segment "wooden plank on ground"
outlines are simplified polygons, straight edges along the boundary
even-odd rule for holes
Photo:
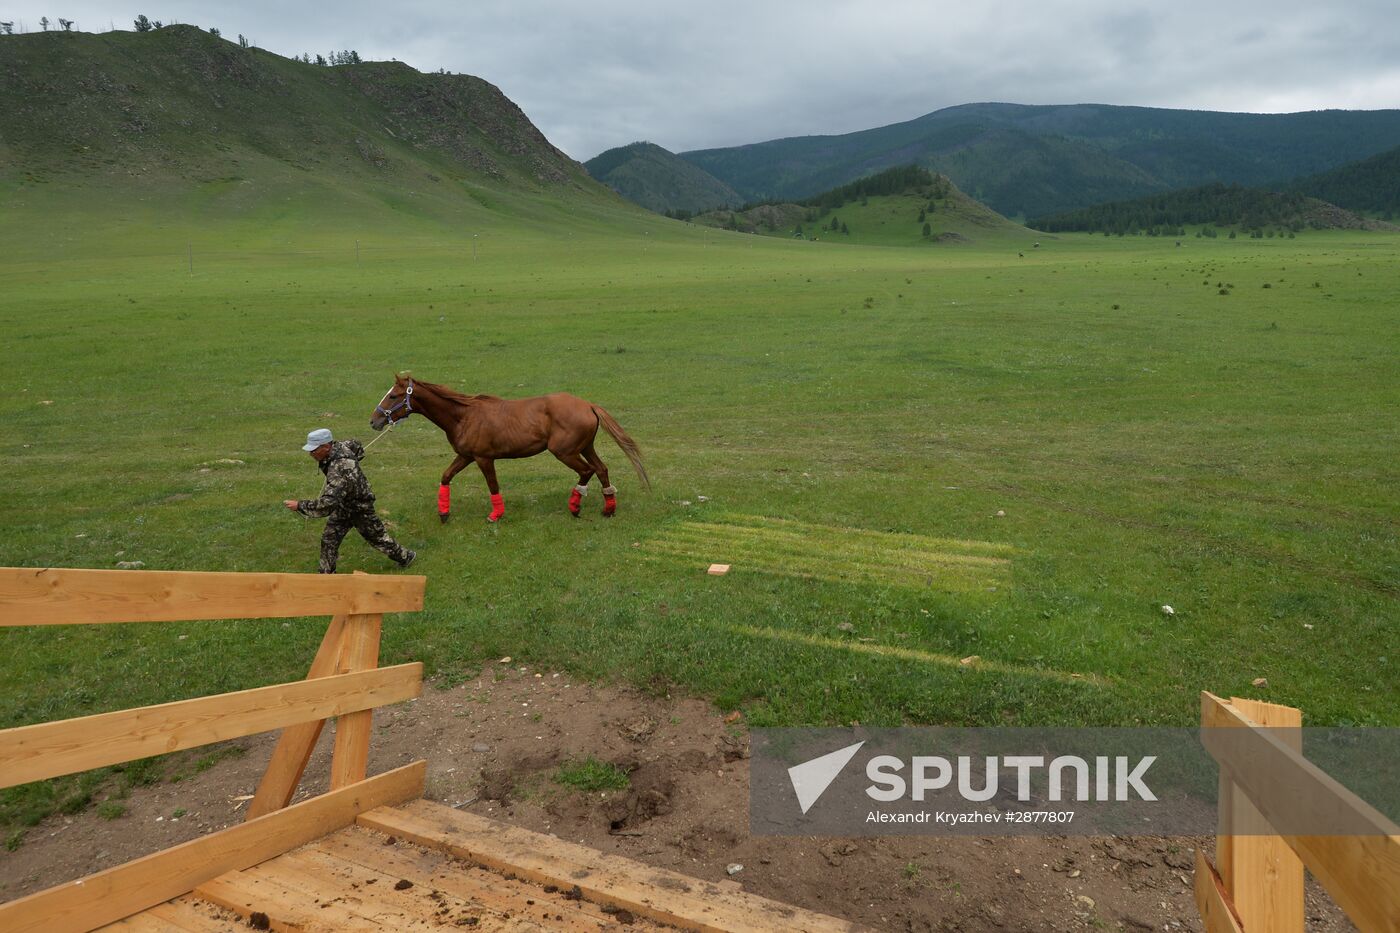
[[[845,921],[675,873],[421,800],[400,807],[387,806],[360,814],[357,823],[541,884],[552,884],[567,890],[577,885],[584,898],[686,929],[719,932],[738,930],[823,933],[858,929]]]
[[[431,912],[422,910],[427,905],[405,904],[395,898],[391,880],[383,890],[377,885],[365,891],[353,888],[351,879],[326,872],[308,871],[304,864],[294,860],[294,852],[285,854],[274,860],[238,873],[239,878],[261,879],[281,885],[295,897],[298,891],[303,902],[320,909],[323,904],[336,905],[384,930],[401,930],[407,933],[432,933],[435,926],[426,919]]]
[[[141,913],[103,926],[99,929],[107,933],[193,933],[188,928],[164,919]]]
[[[0,626],[292,617],[321,615],[418,611],[422,608],[426,577],[418,576],[299,574],[37,568],[0,568]]]
[[[273,875],[246,871],[229,872],[203,883],[196,889],[196,896],[238,914],[251,926],[262,926],[262,922],[254,918],[257,914],[266,918],[266,929],[304,933],[342,931],[349,933],[375,933],[385,928],[377,921],[362,915],[330,898],[324,907],[312,895],[288,886]]]
[[[362,780],[367,772],[368,754],[371,740],[373,711],[368,709],[338,717],[330,774],[330,789],[335,790]],[[378,667],[382,616],[377,614],[349,615],[346,625],[339,670],[343,672],[365,671]]]
[[[245,818],[250,820],[289,805],[295,794],[326,720],[318,719],[289,726],[281,734]],[[332,617],[308,672],[307,679],[327,677],[336,673],[341,653],[346,616],[342,614]]]
[[[462,914],[472,906],[444,893],[425,876],[416,874],[388,875],[318,852],[301,849],[279,858],[275,866],[267,866],[281,877],[291,877],[290,883],[301,883],[301,879],[325,879],[346,890],[356,885],[355,893],[365,902],[361,910],[371,909],[386,929],[412,928],[427,931],[453,924],[447,918],[470,916],[476,928],[493,918],[500,921],[513,920],[532,929],[547,929],[539,924],[539,918],[499,911],[471,910],[469,914]],[[401,881],[410,881],[411,887],[399,887]]]
[[[417,663],[265,687],[0,731],[0,788],[251,735],[288,725],[371,708],[415,697],[421,694],[422,664]]]
[[[187,895],[149,908],[141,914],[172,922],[193,933],[238,933],[247,929],[241,919],[230,913]]]
[[[1243,933],[1243,929],[1235,915],[1223,882],[1203,852],[1198,849],[1196,855],[1196,864],[1194,884],[1194,895],[1205,933]]]
[[[1202,743],[1248,794],[1250,801],[1270,824],[1287,826],[1287,815],[1303,805],[1325,812],[1331,824],[1349,828],[1349,835],[1316,836],[1282,835],[1352,921],[1363,930],[1396,930],[1400,911],[1400,827],[1306,759],[1271,730],[1254,728],[1252,721],[1229,703],[1205,691],[1202,695]],[[1227,728],[1243,732],[1249,737],[1242,742],[1219,743],[1210,733]]]
[[[197,894],[250,920],[256,912],[266,915],[269,929],[293,931],[297,933],[378,933],[385,930],[430,933],[444,929],[444,924],[427,922],[410,917],[394,902],[392,885],[382,892],[380,883],[359,891],[339,886],[286,868],[279,859],[242,871],[225,874],[200,886]],[[478,922],[465,928],[485,933],[546,933],[544,928],[530,921],[484,914],[478,916]]]
[[[102,930],[164,930],[177,933],[245,933],[248,928],[241,918],[203,901],[182,897],[166,902],[98,928]]]
[[[299,849],[295,854],[318,853],[392,879],[407,878],[475,907],[471,914],[492,913],[503,915],[532,917],[563,933],[596,933],[616,923],[599,906],[583,900],[571,899],[566,891],[549,892],[535,884],[510,879],[457,859],[447,853],[427,849],[402,841],[392,845],[379,833],[360,828],[347,828]],[[640,932],[653,928],[649,921],[636,919],[632,928]],[[460,915],[455,915],[454,922],[464,918]]]
[[[225,872],[253,865],[353,822],[356,815],[368,809],[402,802],[422,794],[427,764],[421,760],[344,789],[319,796],[249,822],[238,825],[125,864],[0,905],[0,929],[9,933],[85,931],[130,915],[190,891],[203,882]]]
[[[183,933],[246,933],[247,927],[240,917],[207,902],[196,900],[189,896],[182,897],[156,905],[139,913],[99,928],[101,931],[162,930]]]
[[[160,930],[169,933],[246,933],[246,926],[241,919],[208,903],[182,897],[152,907],[131,916],[100,927],[99,931],[111,931]]]

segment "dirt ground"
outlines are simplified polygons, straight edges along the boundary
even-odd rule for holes
[[[1196,845],[1214,846],[1211,839],[1039,837],[833,839],[749,836],[747,741],[742,721],[730,722],[707,701],[576,682],[565,675],[499,661],[478,677],[450,688],[427,685],[421,698],[377,711],[370,769],[373,774],[424,756],[429,762],[427,796],[463,809],[704,879],[737,881],[745,890],[883,929],[903,931],[1200,930],[1191,890]],[[29,831],[18,851],[0,853],[0,902],[84,875],[238,822],[270,756],[275,734],[236,742],[246,750],[180,780],[131,790],[123,817],[104,819],[95,806],[75,816],[56,816]],[[560,763],[592,756],[630,772],[630,788],[612,792],[583,792],[552,780]],[[1310,880],[1307,906],[1308,930],[1351,930],[1351,926]],[[324,791],[331,749],[328,727],[313,758],[300,797]]]

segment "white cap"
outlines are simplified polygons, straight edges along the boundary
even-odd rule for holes
[[[303,450],[309,452],[313,451],[323,445],[333,442],[333,435],[329,428],[320,428],[309,432],[307,439],[307,443],[303,446]]]

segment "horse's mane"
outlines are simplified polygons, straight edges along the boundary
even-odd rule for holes
[[[447,400],[463,404],[468,404],[479,401],[500,401],[499,397],[487,394],[466,395],[444,385],[427,382],[416,378],[413,382],[430,390],[434,393]]]

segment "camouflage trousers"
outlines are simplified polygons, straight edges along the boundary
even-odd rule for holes
[[[319,572],[329,574],[335,572],[340,544],[352,527],[372,546],[399,564],[403,564],[408,557],[409,551],[390,536],[382,520],[371,510],[367,511],[335,512],[327,520],[321,541],[319,565]]]

